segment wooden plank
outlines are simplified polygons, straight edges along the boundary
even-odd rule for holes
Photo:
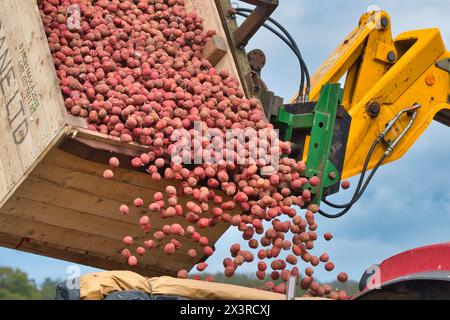
[[[106,238],[91,234],[50,225],[37,221],[32,221],[11,215],[7,212],[2,211],[0,218],[0,232],[19,237],[32,239],[69,248],[84,250],[86,255],[90,255],[93,253],[102,255],[113,261],[125,264],[124,260],[120,253],[122,249],[122,245],[120,241],[114,241]],[[147,265],[149,268],[161,271],[164,274],[173,274],[178,270],[184,268],[188,268],[191,264],[182,259],[175,259],[167,261],[168,256],[162,257],[155,251],[141,258],[143,265]]]
[[[208,43],[205,46],[202,52],[202,57],[206,59],[214,66],[216,66],[222,59],[227,53],[226,49],[226,45],[225,41],[222,37],[218,36],[214,36],[214,37],[210,39]]]
[[[136,241],[136,247],[143,244],[145,238],[137,227],[124,223],[119,223],[109,219],[106,219],[59,207],[53,206],[19,197],[15,197],[1,209],[0,213],[25,219],[29,221],[37,222],[67,230],[72,230],[95,236],[104,239],[104,244],[106,252],[120,252],[124,246],[121,242],[124,235],[130,235],[134,237]],[[185,260],[192,261],[185,251],[180,250],[171,256],[167,256],[158,261],[158,265],[165,268],[176,267],[180,261]],[[141,259],[144,263],[154,262],[157,256],[159,260],[163,255],[162,251],[156,249]],[[182,241],[178,236],[173,238],[177,238]]]
[[[56,183],[63,188],[69,188],[90,194],[94,194],[103,198],[112,200],[116,200],[123,203],[129,203],[134,199],[131,199],[131,195],[134,197],[139,197],[143,199],[147,199],[149,194],[151,195],[154,190],[137,186],[131,183],[127,184],[122,181],[114,180],[105,181],[102,177],[59,167],[45,163],[43,163],[36,168],[32,174],[32,177],[36,177],[43,181]]]
[[[140,144],[135,142],[127,143],[122,143],[119,138],[103,134],[89,130],[85,128],[78,127],[76,126],[79,121],[74,121],[73,118],[82,119],[78,117],[68,116],[70,120],[69,121],[69,125],[73,127],[72,131],[69,135],[74,139],[82,142],[93,148],[110,152],[123,154],[130,156],[138,156],[143,153],[147,153],[153,150],[149,147]]]
[[[37,141],[38,152],[43,150],[46,146],[48,142],[52,140],[65,124],[65,117],[66,111],[56,72],[42,21],[40,15],[36,0],[14,0],[19,13],[18,18],[21,26],[22,42],[19,46],[23,45],[23,50],[21,50],[23,64],[25,69],[26,62],[28,62],[28,77],[30,86],[21,88],[27,95],[27,99],[28,103],[33,110],[31,124],[32,128],[31,133],[36,132],[42,141]]]
[[[2,208],[0,212],[6,213],[33,221],[36,221],[56,226],[63,226],[67,228],[101,236],[108,239],[121,241],[125,235],[130,235],[140,240],[144,238],[139,231],[136,225],[91,215],[83,212],[72,210],[58,206],[26,198],[21,195],[16,195]]]
[[[43,161],[43,165],[48,165],[66,169],[77,172],[88,174],[99,178],[102,177],[104,170],[108,169],[108,161],[111,156],[116,156],[120,159],[121,168],[114,170],[115,174],[113,181],[118,182],[137,187],[143,188],[149,191],[155,190],[160,191],[170,183],[163,180],[158,183],[153,182],[149,174],[145,172],[139,171],[131,167],[131,159],[127,157],[122,157],[119,155],[108,153],[109,152],[103,153],[93,149],[89,149],[85,151],[77,149],[77,156],[57,148],[53,148],[48,154]],[[84,160],[84,158],[89,158],[90,161]],[[104,178],[102,181],[105,182]]]
[[[64,125],[64,119],[62,99],[39,13],[35,1],[31,0],[0,1],[0,123],[3,133],[0,137],[0,162],[2,162],[0,177],[2,187],[0,197],[0,205],[4,202],[6,197],[16,185],[22,181],[27,171],[41,154],[60,132]]]
[[[132,235],[141,240],[151,238],[154,232],[162,229],[163,225],[170,223],[178,223],[184,226],[187,225],[185,219],[180,217],[173,218],[168,221],[162,219],[157,215],[148,215],[151,217],[152,229],[148,236],[144,237],[141,230],[136,224],[141,214],[150,214],[144,209],[139,209],[131,208],[132,215],[124,216],[119,214],[117,209],[120,205],[120,202],[108,200],[69,189],[62,189],[54,185],[38,181],[26,180],[17,191],[16,195],[22,198],[33,200],[46,205],[69,210],[70,215],[67,219],[84,219],[85,223],[94,224],[96,219],[100,217],[106,219],[108,224],[113,221],[119,224],[115,230],[120,230],[116,239],[121,239],[126,235]],[[201,246],[193,241],[190,237],[180,237],[176,237],[182,244],[183,248],[193,248],[200,251]],[[218,229],[205,231],[203,234],[209,237],[212,241],[217,240],[215,234],[224,232],[219,226]],[[100,230],[95,229],[95,233],[99,233]],[[187,249],[179,253],[185,254]],[[31,206],[25,209],[32,210]],[[109,231],[105,235],[110,236]],[[60,214],[60,209],[57,213]]]
[[[58,203],[62,206],[84,212],[89,212],[92,214],[117,219],[117,209],[122,203],[131,204],[135,196],[145,199],[152,198],[156,190],[145,189],[122,183],[113,181],[106,181],[102,178],[57,167],[41,164],[35,171],[30,179],[32,181],[43,182],[57,187],[56,191],[57,197],[52,197],[46,201],[51,204]],[[163,225],[168,224],[178,223],[186,227],[187,223],[183,217],[174,217],[168,220],[160,218],[158,214],[152,214],[145,211],[145,209],[138,211],[142,214],[148,214],[152,220],[153,232],[161,229]],[[229,227],[225,223],[220,223],[214,227],[202,230],[202,234],[208,237],[212,243],[218,240]],[[198,249],[198,245],[189,240],[182,240],[183,244],[193,248]],[[30,198],[35,198],[32,193],[28,193],[20,192],[21,195]],[[185,206],[187,199],[180,197],[178,202]],[[79,199],[84,201],[73,202],[73,199]]]
[[[0,178],[0,208],[1,206],[2,200],[2,195],[4,195],[8,194],[9,190],[8,185],[6,179]],[[5,168],[3,164],[3,160],[2,162],[0,158],[0,173],[1,175],[4,171],[5,173]]]
[[[67,169],[71,171],[83,173],[96,177],[95,183],[99,183],[106,184],[107,182],[102,177],[103,171],[107,168],[106,164],[111,154],[99,155],[98,150],[92,150],[91,154],[79,154],[83,157],[88,157],[100,163],[89,161],[84,161],[78,157],[56,148],[49,152],[42,165],[48,165]],[[169,185],[174,184],[173,181],[163,180],[157,183],[152,181],[147,173],[139,171],[131,167],[129,158],[120,158],[121,162],[121,168],[115,170],[115,178],[110,182],[118,182],[137,187],[149,192],[143,199],[148,199],[155,192],[162,191]],[[181,196],[179,199],[182,204],[192,199]],[[216,190],[216,194],[226,197],[223,192]],[[241,214],[237,209],[230,214]],[[116,184],[114,188],[119,187]]]
[[[68,127],[63,127],[57,136],[50,143],[47,147],[22,176],[12,188],[8,188],[7,193],[3,197],[0,193],[0,208],[5,204],[7,200],[11,197],[20,185],[30,174],[46,155],[54,146],[58,145],[61,141],[67,134]],[[0,173],[0,180],[2,179],[1,172]]]
[[[0,199],[3,199],[8,191],[17,183],[25,169],[22,164],[17,146],[20,142],[28,145],[31,135],[24,135],[23,127],[28,125],[27,120],[24,114],[23,102],[19,93],[19,86],[15,77],[15,71],[12,64],[11,57],[11,53],[9,49],[9,44],[6,42],[9,38],[6,32],[3,24],[4,18],[2,15],[3,10],[1,6],[5,4],[0,1],[0,63],[3,67],[0,71],[0,128],[2,128],[2,133],[0,136],[0,159],[2,170],[0,173],[1,184],[6,186],[6,190],[0,194]]]
[[[34,162],[25,172],[22,176],[13,187],[7,189],[7,191],[4,196],[0,193],[0,209],[6,202],[14,193],[20,185],[30,174],[51,149],[55,146],[60,143],[61,139],[66,136],[69,128],[68,127],[64,127],[55,138],[50,143],[47,147]],[[3,171],[0,171],[0,180],[2,180],[2,175]],[[3,168],[0,166],[1,169],[5,169]],[[1,158],[0,161],[1,163]]]
[[[131,226],[135,228],[130,230],[130,235],[141,235],[140,229],[138,228],[137,223],[141,215],[149,215],[151,219],[152,229],[147,238],[167,224],[177,223],[186,226],[186,222],[184,218],[180,217],[175,217],[168,220],[161,219],[158,214],[150,214],[146,208],[138,209],[130,206],[131,214],[127,216],[122,215],[117,211],[122,202],[106,199],[67,188],[63,189],[55,185],[37,180],[27,179],[16,192],[16,196],[27,199],[43,203],[49,206],[54,206],[79,212],[86,215],[86,219],[90,219],[90,215],[103,218]],[[189,237],[179,239],[185,247],[200,248],[198,244],[194,243]],[[125,231],[122,229],[121,237],[125,236]],[[218,231],[224,231],[218,226]],[[203,234],[209,235],[209,231]]]

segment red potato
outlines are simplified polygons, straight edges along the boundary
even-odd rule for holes
[[[273,292],[280,294],[286,294],[287,289],[286,284],[282,283],[281,283],[273,288]]]
[[[155,201],[159,201],[163,200],[163,194],[160,192],[156,192],[154,195],[154,199]]]
[[[140,157],[136,157],[132,159],[131,163],[134,168],[140,168],[144,165],[143,164]]]
[[[185,231],[183,227],[179,224],[175,224],[171,225],[169,230],[171,234],[182,236],[186,235],[185,234]]]
[[[167,186],[165,190],[166,190],[166,193],[170,196],[176,196],[177,192],[176,188],[173,186]]]
[[[319,258],[320,262],[321,262],[325,263],[329,261],[329,255],[326,253],[322,254]]]
[[[326,233],[324,234],[324,238],[326,241],[330,241],[333,237],[334,236],[330,233]]]
[[[124,204],[120,206],[119,210],[122,215],[129,215],[130,211],[128,206]]]
[[[249,247],[252,249],[257,249],[259,245],[258,241],[255,239],[253,239],[249,241]]]
[[[146,251],[145,248],[141,247],[139,247],[136,249],[136,253],[140,256],[141,256],[145,255]]]
[[[154,238],[159,241],[161,241],[166,237],[165,233],[161,231],[158,231],[154,233]]]
[[[286,259],[286,263],[287,262],[292,265],[297,265],[298,261],[297,257],[293,255],[288,255]]]
[[[277,271],[273,271],[271,274],[271,279],[275,281],[277,281],[280,277],[280,273]]]
[[[103,178],[107,179],[109,180],[114,178],[114,174],[113,171],[108,169],[109,170],[105,170],[103,174]]]
[[[178,250],[182,247],[181,242],[176,239],[171,239],[170,242],[175,245],[175,249]]]
[[[240,255],[244,257],[245,262],[250,263],[254,261],[254,255],[249,251],[240,251],[239,254]]]
[[[209,242],[208,238],[203,236],[204,237],[200,237],[199,240],[199,244],[203,246],[207,246],[209,243]]]
[[[123,238],[123,242],[124,244],[129,246],[133,245],[134,241],[134,240],[131,236],[127,236]]]
[[[309,181],[309,182],[311,185],[312,186],[318,186],[320,182],[319,178],[317,176],[313,176]]]
[[[184,270],[180,270],[179,272],[178,270],[177,277],[177,278],[182,279],[187,279],[188,277],[188,271]]]
[[[200,229],[204,229],[208,228],[210,224],[210,220],[207,218],[200,218],[197,223],[197,224]]]
[[[140,208],[140,207],[144,206],[144,200],[140,198],[136,198],[133,202],[133,204],[136,208]]]
[[[192,240],[195,242],[199,242],[201,238],[201,236],[198,232],[194,232],[192,235]]]
[[[286,264],[284,260],[279,259],[274,261],[271,264],[271,268],[274,270],[282,270],[286,268]]]
[[[238,253],[241,249],[241,248],[240,244],[233,244],[230,249],[230,254],[231,252],[232,257],[236,257]]]
[[[235,265],[240,266],[244,264],[245,260],[245,258],[241,255],[237,255],[235,259],[234,258],[233,262]]]
[[[188,250],[188,255],[192,258],[196,258],[197,256],[197,251],[195,249],[192,249]]]
[[[319,265],[320,261],[318,257],[314,256],[312,256],[310,261],[311,265],[315,267]]]
[[[134,256],[130,256],[128,259],[128,264],[131,266],[136,266],[138,263],[138,259]]]
[[[109,164],[111,168],[118,168],[120,165],[119,159],[115,157],[111,157],[109,160]]]
[[[188,226],[186,229],[187,236],[188,235],[193,235],[195,232],[195,227],[191,226]]]
[[[334,270],[335,267],[333,262],[329,262],[325,264],[325,270],[330,272]]]
[[[347,273],[343,272],[342,272],[338,274],[337,278],[339,282],[344,283],[348,281],[348,277]]]
[[[288,270],[282,270],[281,272],[281,276],[282,280],[286,282],[288,281],[290,276],[291,276],[291,272]]]
[[[199,263],[196,268],[199,272],[203,272],[208,266],[208,264],[203,262],[201,263]]]
[[[203,249],[203,251],[204,255],[208,257],[213,255],[214,251],[213,248],[209,247],[210,246],[205,246]]]
[[[303,290],[308,290],[313,282],[313,278],[308,276],[309,277],[305,277],[301,280],[300,285]]]
[[[123,249],[121,253],[122,256],[127,259],[132,255],[130,250],[128,249]]]
[[[150,249],[154,249],[156,246],[155,242],[153,241],[155,240],[148,240],[144,242],[144,244],[145,248]]]
[[[256,273],[257,278],[262,281],[266,279],[267,276],[265,271],[260,271],[259,269]]]
[[[349,181],[342,181],[341,185],[342,189],[347,190],[351,187],[351,185]]]
[[[173,243],[169,243],[165,245],[164,249],[164,253],[167,255],[171,255],[175,253],[176,248],[174,244]]]
[[[233,267],[229,266],[227,267],[226,267],[224,272],[225,276],[229,278],[233,277],[235,273],[235,269]]]
[[[266,263],[261,261],[261,262],[258,263],[258,270],[261,271],[266,271],[267,269],[267,265]]]

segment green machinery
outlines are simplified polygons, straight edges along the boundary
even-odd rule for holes
[[[318,176],[320,183],[316,186],[307,185],[303,188],[310,190],[312,195],[312,203],[320,204],[323,197],[338,192],[345,155],[347,141],[350,127],[351,119],[341,104],[343,91],[339,84],[328,84],[323,87],[319,100],[315,102],[287,105],[272,113],[271,121],[280,132],[280,140],[292,142],[293,156],[298,160],[305,159],[307,164],[306,173],[307,178]],[[305,155],[304,150],[314,151]]]

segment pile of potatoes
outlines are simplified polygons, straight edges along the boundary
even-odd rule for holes
[[[214,227],[220,221],[228,223],[242,232],[243,242],[230,247],[230,256],[223,261],[225,275],[231,278],[242,264],[255,264],[257,278],[266,282],[261,288],[281,293],[286,293],[285,281],[278,285],[271,281],[297,276],[300,285],[312,295],[337,299],[347,299],[345,292],[335,291],[328,285],[322,285],[315,281],[313,268],[322,265],[328,272],[335,269],[327,253],[316,256],[311,251],[319,236],[315,215],[319,209],[317,205],[310,205],[311,193],[302,187],[308,184],[314,186],[320,182],[316,176],[309,179],[304,176],[306,164],[290,158],[291,143],[257,138],[240,151],[224,149],[222,155],[233,161],[204,162],[198,165],[185,165],[179,156],[173,156],[174,149],[184,139],[172,140],[174,132],[182,130],[191,136],[195,135],[194,123],[199,123],[202,131],[214,130],[219,137],[210,141],[202,139],[201,144],[205,151],[211,144],[224,143],[227,131],[251,129],[270,132],[274,127],[265,120],[264,113],[259,101],[245,98],[238,81],[225,70],[216,70],[208,60],[201,58],[204,45],[215,35],[215,30],[204,30],[202,17],[185,11],[185,0],[44,0],[40,6],[41,14],[67,111],[73,115],[85,118],[90,130],[116,137],[125,143],[134,141],[149,147],[151,151],[131,160],[132,166],[138,169],[145,168],[153,181],[170,180],[172,184],[154,195],[152,199],[135,199],[133,204],[124,204],[118,209],[122,215],[131,215],[132,207],[141,208],[146,206],[148,214],[137,218],[137,223],[149,240],[137,244],[131,235],[123,238],[125,248],[122,253],[129,265],[139,264],[139,258],[152,250],[162,250],[169,256],[182,249],[192,258],[214,255],[214,250],[202,230]],[[190,237],[203,248],[202,252],[182,246],[175,236]],[[167,224],[154,234],[150,234],[152,215],[167,219]],[[114,179],[114,169],[120,166],[119,160],[113,157],[103,175],[105,179]],[[247,158],[254,147],[260,156],[258,161],[240,161]],[[280,159],[279,167],[273,167],[264,159],[274,155]],[[174,217],[185,217],[187,228],[169,221]],[[199,273],[208,269],[208,263],[202,262],[195,267]],[[180,195],[191,199],[185,206],[178,202]],[[188,270],[179,270],[179,278],[188,278]],[[343,282],[347,281],[347,275],[341,272],[337,278]],[[261,172],[269,166],[273,170],[269,175]],[[301,216],[296,207],[306,209]],[[331,241],[332,235],[327,233],[324,238]],[[243,214],[231,214],[237,210]],[[218,191],[229,198],[224,199]]]

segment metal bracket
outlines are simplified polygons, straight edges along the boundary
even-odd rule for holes
[[[450,58],[447,58],[437,62],[436,65],[439,68],[450,73]]]
[[[311,108],[311,111],[297,114],[289,111],[294,111],[287,107],[280,109],[277,116],[273,121],[275,127],[280,129],[280,139],[294,143],[302,143],[299,147],[302,153],[305,148],[304,134],[301,142],[295,131],[304,131],[310,133],[310,138],[308,150],[307,165],[305,175],[309,178],[317,176],[320,182],[318,186],[312,186],[308,184],[303,188],[311,191],[312,197],[311,203],[320,204],[323,195],[326,189],[331,188],[340,182],[340,170],[330,161],[330,157],[335,129],[337,115],[337,111],[342,100],[342,91],[339,84],[328,84],[323,87],[318,103],[313,105],[303,105],[304,108]],[[298,150],[297,146],[293,146],[293,150]],[[342,144],[346,144],[346,141],[341,141]],[[348,138],[347,134],[344,138]]]

